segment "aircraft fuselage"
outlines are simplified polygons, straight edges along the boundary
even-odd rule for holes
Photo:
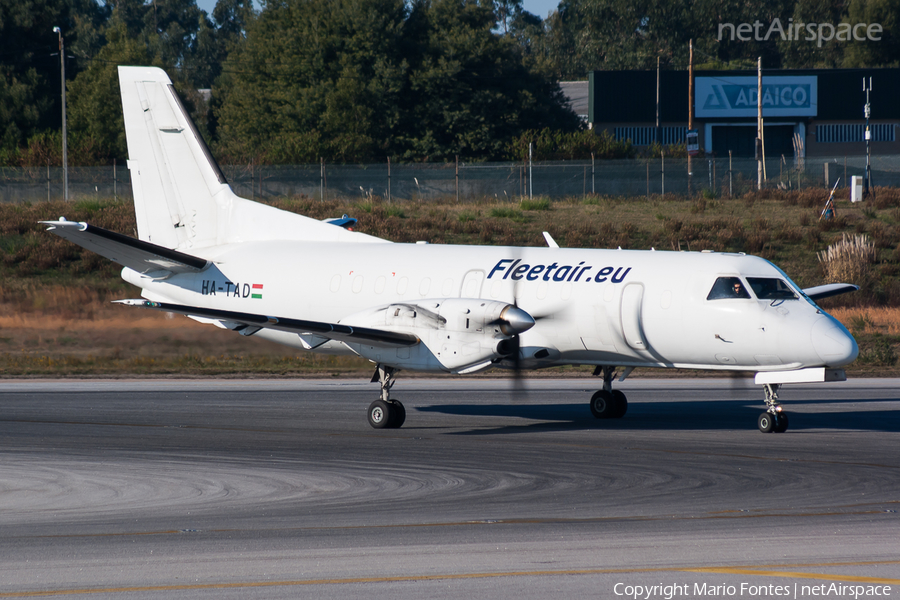
[[[857,355],[856,343],[844,327],[802,294],[801,290],[770,262],[755,256],[719,253],[403,244],[341,244],[278,241],[245,243],[194,252],[214,264],[199,274],[179,274],[164,280],[153,280],[126,269],[122,277],[144,289],[147,299],[228,310],[278,315],[314,315],[318,320],[370,326],[351,317],[380,306],[398,304],[426,307],[450,299],[476,299],[514,303],[538,319],[534,327],[521,334],[522,355],[530,367],[569,364],[599,364],[765,371],[845,365]],[[794,298],[759,298],[753,287],[772,280],[784,281]],[[708,298],[715,284],[737,278],[746,289],[745,297]],[[294,334],[263,329],[259,336],[304,349],[310,345]],[[381,348],[378,363],[403,367],[403,361]],[[327,342],[317,351],[350,352],[343,343]],[[414,332],[417,324],[397,322],[387,328]],[[437,362],[434,370],[455,370]]]

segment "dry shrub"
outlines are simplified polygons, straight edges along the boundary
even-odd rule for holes
[[[605,221],[600,224],[600,233],[602,237],[607,238],[614,236],[618,233],[618,228],[616,223],[609,221]]]
[[[855,333],[878,333],[890,335],[900,335],[900,308],[894,307],[839,307],[828,310],[828,312]]]
[[[681,230],[685,223],[682,220],[673,218],[665,218],[663,225],[664,229],[667,233],[674,234],[678,234]]]
[[[877,188],[873,188],[874,196],[872,203],[876,209],[881,210],[892,207],[900,206],[900,189],[894,188],[889,188],[879,187]]]
[[[748,252],[756,255],[761,253],[766,245],[770,242],[771,236],[767,229],[756,229],[746,236],[746,240]]]
[[[580,247],[589,248],[603,243],[604,238],[600,233],[600,229],[591,221],[585,220],[578,223],[570,229],[564,232],[562,237],[567,247]]]
[[[781,225],[776,236],[781,242],[794,243],[800,242],[803,238],[803,231],[801,227],[795,226],[785,222],[781,224]]]
[[[820,231],[828,231],[845,229],[848,225],[846,217],[843,215],[839,215],[832,218],[820,218],[817,224]]]
[[[895,227],[891,227],[884,224],[879,221],[872,221],[869,226],[869,233],[876,248],[892,248],[897,245],[898,237],[898,233]]]
[[[858,285],[862,288],[866,287],[871,281],[871,270],[870,265],[876,261],[876,248],[866,235],[849,235],[844,233],[841,241],[831,245],[824,251],[817,253],[818,259],[825,272],[826,281],[833,283],[846,282]]]
[[[728,218],[718,218],[699,223],[700,231],[696,240],[704,243],[704,248],[718,251],[733,250],[743,251],[746,239],[746,232],[740,219],[730,217]]]
[[[816,208],[823,209],[827,200],[829,192],[819,188],[806,188],[790,192],[796,199],[797,205],[807,208]]]

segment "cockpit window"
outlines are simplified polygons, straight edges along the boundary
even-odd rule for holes
[[[790,300],[797,299],[797,296],[784,280],[776,278],[759,278],[747,277],[748,281],[757,297],[761,300]]]
[[[748,300],[750,296],[741,280],[736,277],[719,277],[714,284],[706,300],[731,299],[739,298]]]

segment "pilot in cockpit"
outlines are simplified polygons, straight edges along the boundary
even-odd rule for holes
[[[719,277],[713,286],[706,300],[728,299],[731,298],[749,299],[750,296],[741,280],[736,277]]]

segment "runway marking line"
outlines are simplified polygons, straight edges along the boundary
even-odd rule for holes
[[[193,584],[71,589],[0,593],[0,598],[17,598],[140,592],[255,588],[345,584],[389,583],[415,581],[459,580],[510,577],[650,573],[669,572],[734,574],[770,577],[788,577],[835,581],[849,581],[875,584],[900,585],[900,579],[892,579],[851,575],[843,576],[824,573],[773,570],[769,567],[749,565],[745,566],[646,568],[586,569],[519,571],[379,577],[343,578],[249,582]],[[855,566],[900,565],[900,560],[884,561],[789,564],[783,565],[779,568],[823,568]]]
[[[741,568],[723,567],[719,568],[689,569],[684,570],[690,572],[765,576],[837,581],[844,581],[875,584],[889,584],[900,585],[900,579],[893,579],[864,576],[842,575],[836,575],[821,573],[812,573],[793,571],[782,571],[763,569],[757,567]],[[818,566],[829,566],[827,565],[814,565]]]

